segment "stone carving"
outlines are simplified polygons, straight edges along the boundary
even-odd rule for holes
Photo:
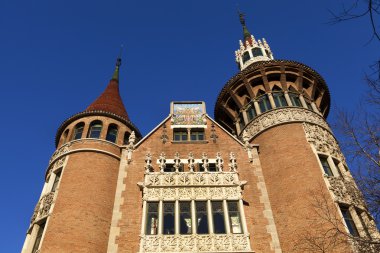
[[[215,132],[216,132],[214,123],[212,123],[211,126],[211,133],[210,138],[212,139],[213,143],[216,143],[218,136]]]
[[[224,164],[222,157],[221,159],[221,155],[219,151],[216,156],[216,166],[219,172],[222,172],[223,170],[223,162]]]
[[[236,172],[237,168],[236,160],[235,155],[232,151],[230,154],[230,163],[228,164],[229,166],[230,171],[235,172]]]
[[[279,108],[264,113],[258,116],[253,120],[249,123],[242,133],[246,132],[244,137],[244,143],[246,140],[250,140],[260,133],[268,128],[278,125],[290,122],[308,122],[313,124],[318,125],[330,131],[330,129],[328,125],[322,116],[314,112],[304,108],[296,107],[288,107],[284,108]]]
[[[176,172],[179,172],[179,168],[180,169],[182,164],[180,158],[180,156],[178,152],[176,152],[174,158],[174,164],[173,168],[174,167]]]
[[[35,208],[31,219],[31,223],[34,223],[35,221],[40,219],[48,215],[49,215],[50,209],[53,202],[55,192],[51,192],[42,196],[40,200],[38,202]]]
[[[170,252],[252,252],[249,243],[249,235],[245,234],[215,235],[217,234],[198,235],[194,234],[195,235],[183,235],[179,236],[173,235],[146,235],[141,237],[141,244],[140,251],[141,253]]]
[[[149,152],[148,154],[146,154],[145,158],[145,162],[146,164],[144,168],[145,168],[145,171],[146,173],[153,172],[152,160],[151,155]]]
[[[202,165],[201,165],[204,170],[204,171],[208,171],[209,165],[208,160],[207,153],[203,152],[202,155]]]
[[[162,134],[160,138],[164,144],[168,141],[169,137],[168,138],[167,131],[165,123],[162,127]]]
[[[165,167],[166,169],[166,164],[165,153],[162,152],[159,157],[159,167],[161,172],[164,172]]]
[[[365,207],[365,203],[362,195],[353,181],[344,179],[341,177],[327,177],[328,180],[330,185],[329,189],[332,191],[335,197],[336,201],[350,205]]]
[[[190,152],[188,156],[188,167],[190,172],[193,172],[195,167],[194,161],[195,162],[193,154]]]
[[[329,130],[327,130],[318,125],[311,124],[307,123],[303,123],[303,127],[306,134],[307,140],[314,146],[316,150],[322,152],[327,153],[339,159],[345,163],[345,159],[342,153],[336,140]]]
[[[54,152],[50,160],[49,161],[49,166],[56,158],[65,154],[70,150],[71,142],[68,143],[62,146],[57,150]]]

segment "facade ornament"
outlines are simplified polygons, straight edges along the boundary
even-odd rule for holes
[[[232,172],[236,172],[237,170],[237,166],[235,154],[232,151],[230,154],[230,163],[228,164],[229,166],[230,171]]]
[[[178,152],[176,152],[174,158],[174,164],[173,168],[174,167],[176,172],[179,172],[179,170],[181,167],[181,163],[180,156]]]
[[[216,134],[215,125],[213,122],[211,125],[211,133],[210,138],[212,139],[213,143],[216,143],[218,136]]]
[[[164,170],[166,167],[166,161],[165,154],[166,153],[162,152],[159,157],[159,164],[160,172],[164,172]]]
[[[166,124],[164,124],[162,128],[162,134],[160,139],[161,139],[163,144],[165,144],[168,140],[169,139],[167,133]]]
[[[145,173],[153,172],[153,168],[152,163],[151,154],[148,152],[145,157],[145,164],[146,162],[145,169]]]
[[[207,153],[203,152],[202,155],[202,167],[206,173],[208,171],[209,165],[208,160]]]
[[[129,137],[128,142],[129,143],[127,147],[127,159],[128,163],[131,162],[132,158],[132,154],[134,149],[134,144],[136,140],[135,132],[133,131],[132,131]]]
[[[216,156],[216,166],[219,172],[222,172],[223,170],[223,163],[224,163],[220,153],[219,151]]]
[[[243,129],[243,133],[242,137],[244,145],[245,148],[248,154],[249,161],[252,162],[253,160],[252,145],[249,143],[250,139],[250,135],[249,135],[247,130],[245,129],[244,131]]]
[[[188,156],[188,167],[190,172],[194,172],[195,167],[195,163],[193,162],[195,162],[194,157],[192,152],[190,152]]]

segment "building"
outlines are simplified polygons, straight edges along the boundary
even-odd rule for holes
[[[334,221],[339,221],[335,226],[348,234],[336,246],[333,252],[355,252],[357,245],[348,238],[378,239],[379,235],[348,169],[335,137],[325,120],[329,113],[330,97],[326,83],[316,71],[301,63],[285,60],[275,60],[266,40],[255,40],[246,27],[244,17],[240,15],[244,37],[236,54],[236,61],[241,71],[227,82],[220,92],[215,107],[215,120],[210,117],[203,102],[189,101],[171,102],[170,115],[145,136],[141,135],[138,129],[130,120],[119,94],[119,68],[121,63],[119,58],[114,73],[104,92],[82,112],[76,114],[63,122],[56,134],[56,150],[50,159],[41,196],[35,208],[22,251],[23,253],[50,252],[282,252],[305,252],[304,248],[296,249],[297,244],[304,247],[302,237],[305,233],[310,236],[330,229],[329,224],[314,219],[313,199],[324,198],[326,207],[333,209],[329,214]]]

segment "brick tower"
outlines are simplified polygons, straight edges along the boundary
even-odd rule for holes
[[[170,103],[170,114],[150,132],[142,138],[138,130],[130,121],[119,94],[118,83],[120,60],[117,61],[115,72],[105,91],[84,111],[69,118],[59,127],[56,137],[56,150],[50,160],[42,193],[34,211],[22,253],[45,253],[76,252],[105,253],[128,252],[136,253],[175,252],[235,253],[246,252],[317,252],[299,242],[306,233],[310,242],[315,233],[318,238],[330,229],[329,224],[314,219],[313,200],[322,199],[325,206],[316,207],[331,210],[328,214],[345,236],[328,252],[356,252],[355,238],[379,240],[379,234],[351,175],[335,138],[325,119],[329,113],[330,97],[326,83],[316,71],[301,63],[285,60],[275,60],[267,41],[254,39],[246,27],[244,17],[239,14],[244,36],[236,53],[236,61],[240,69],[239,73],[230,79],[220,92],[215,107],[215,120],[208,116],[205,103],[201,101],[179,101]]]
[[[123,146],[131,139],[141,137],[139,131],[130,121],[127,113],[119,94],[119,68],[122,60],[118,59],[113,76],[103,93],[84,111],[76,114],[63,122],[56,134],[56,150],[50,159],[41,196],[36,206],[27,235],[22,252],[72,252],[106,252],[118,173]]]

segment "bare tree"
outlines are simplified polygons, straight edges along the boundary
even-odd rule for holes
[[[368,90],[361,104],[355,112],[350,112],[338,110],[336,119],[334,123],[334,127],[341,136],[340,141],[341,147],[354,171],[354,175],[357,181],[359,187],[362,191],[368,205],[368,208],[379,225],[380,219],[380,79],[378,71],[380,70],[380,62],[379,62],[374,73],[366,76],[365,80],[368,88]]]
[[[372,29],[372,39],[374,38],[380,41],[379,25],[380,9],[380,0],[353,0],[348,4],[342,4],[342,9],[338,12],[330,11],[332,17],[330,21],[331,24],[335,24],[344,21],[362,18],[368,18]]]
[[[347,231],[344,220],[338,210],[338,205],[332,201],[331,196],[328,192],[326,192],[324,188],[321,184],[319,188],[310,191],[309,198],[309,206],[307,207],[310,212],[307,217],[303,217],[310,225],[305,227],[303,231],[297,231],[298,235],[298,239],[294,243],[294,252],[312,253],[351,252],[353,249],[355,252],[366,253],[375,253],[380,252],[380,240],[369,235],[368,230],[373,234],[377,231],[373,224],[367,222],[366,227],[358,228],[361,235],[362,234],[366,234],[369,236],[354,236]],[[365,228],[367,231],[363,232]]]

